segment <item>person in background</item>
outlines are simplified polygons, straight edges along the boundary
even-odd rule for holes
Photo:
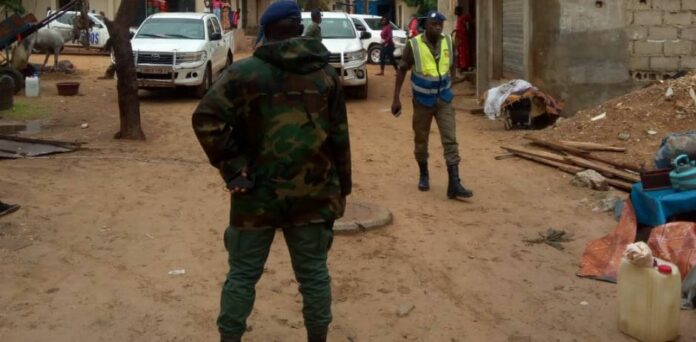
[[[459,71],[466,71],[471,68],[469,46],[469,27],[471,18],[469,14],[464,12],[463,6],[457,6],[455,9],[455,14],[457,17],[455,32],[455,42],[457,59],[456,60],[456,66]]]
[[[417,14],[413,14],[409,26],[409,38],[412,38],[418,35],[419,34],[418,29],[418,19],[416,15]]]
[[[381,22],[382,28],[381,35],[381,39],[382,47],[380,53],[380,72],[376,75],[380,76],[384,75],[385,64],[388,58],[390,62],[394,67],[394,69],[398,71],[397,63],[394,57],[394,53],[395,47],[393,37],[393,30],[390,21],[386,17],[382,17]]]
[[[221,20],[222,2],[221,0],[212,0],[212,4],[213,10],[214,15],[220,20]]]
[[[418,188],[421,192],[430,190],[428,163],[428,143],[433,118],[439,127],[449,179],[447,193],[448,199],[465,199],[473,196],[473,192],[463,187],[459,175],[459,164],[461,160],[456,134],[456,123],[454,110],[451,103],[454,97],[451,88],[452,82],[449,75],[454,66],[454,58],[451,37],[442,33],[445,16],[439,12],[431,11],[426,18],[425,33],[410,39],[404,49],[397,77],[392,107],[392,114],[398,117],[401,113],[402,107],[400,99],[401,90],[407,72],[412,69],[411,81],[413,94],[413,123],[415,150],[415,158],[418,164],[420,172]]]
[[[237,29],[239,27],[239,23],[241,16],[241,11],[242,10],[238,9],[234,12],[233,24],[233,28]]]
[[[321,40],[322,38],[321,29],[320,25],[322,21],[321,9],[316,8],[311,11],[311,18],[312,22],[310,24],[306,29],[303,36],[307,37]]]

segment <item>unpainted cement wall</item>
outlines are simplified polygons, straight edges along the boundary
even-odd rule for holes
[[[609,99],[626,93],[635,87],[629,72],[629,59],[628,40],[625,28],[626,22],[624,0],[591,1],[585,0],[530,0],[533,27],[531,41],[532,83],[541,89],[566,102],[565,115],[572,115],[578,110],[594,106]]]
[[[675,73],[680,70],[696,68],[696,17],[694,13],[696,9],[696,0],[625,0],[627,31],[629,42],[630,64],[631,73],[637,81],[660,79]]]

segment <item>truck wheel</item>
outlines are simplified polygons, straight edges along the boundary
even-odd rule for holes
[[[381,48],[379,45],[374,45],[369,48],[368,53],[369,58],[368,59],[371,64],[379,64],[380,60]]]
[[[8,76],[13,79],[14,83],[14,88],[15,94],[19,93],[25,87],[24,76],[18,71],[12,68],[6,67],[0,67],[0,76]]]
[[[205,96],[212,85],[212,74],[210,66],[209,65],[206,69],[203,79],[203,81],[200,85],[196,87],[195,94],[197,98],[202,98]]]
[[[227,57],[226,67],[228,67],[233,64],[234,60],[233,54],[230,52],[228,52]]]
[[[365,83],[365,84],[361,86],[355,87],[355,94],[356,98],[361,99],[363,100],[368,98],[368,82]]]

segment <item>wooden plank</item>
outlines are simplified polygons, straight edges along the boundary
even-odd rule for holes
[[[522,147],[502,146],[502,148],[511,152],[516,153],[523,153],[534,156],[562,163],[567,163],[565,156],[544,151],[536,150],[526,149]]]
[[[568,156],[564,158],[569,162],[581,167],[592,169],[605,175],[609,175],[623,179],[632,182],[640,182],[640,176],[632,174],[628,172],[615,169],[601,165],[583,158],[578,157],[574,156]]]
[[[569,141],[561,141],[562,144],[568,146],[577,148],[588,151],[596,151],[615,152],[624,153],[628,149],[621,147],[617,147],[600,144],[587,142]]]
[[[525,139],[529,140],[533,142],[538,145],[542,146],[558,151],[571,153],[577,155],[585,155],[589,153],[588,151],[565,145],[561,143],[554,142],[531,136],[525,136]]]
[[[620,169],[631,171],[639,174],[641,172],[641,168],[637,166],[630,164],[616,161],[606,158],[598,156],[591,154],[583,156],[585,158],[604,163]]]
[[[611,186],[620,190],[626,191],[627,192],[631,192],[632,190],[632,184],[630,183],[619,180],[613,179],[607,179],[607,183]]]
[[[525,153],[517,152],[515,154],[523,158],[540,163],[545,165],[554,167],[560,170],[574,175],[584,170],[582,168],[564,163],[554,161],[539,157],[531,155]]]

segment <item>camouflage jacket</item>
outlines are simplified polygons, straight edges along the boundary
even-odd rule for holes
[[[345,197],[351,193],[351,163],[347,117],[343,91],[337,74],[328,64],[328,52],[318,39],[298,38],[260,46],[252,57],[233,64],[214,85],[201,102],[192,117],[193,128],[212,165],[220,170],[222,176],[228,183],[245,167],[256,185],[247,192],[233,195],[230,216],[230,224],[240,229],[261,229],[285,227],[335,220],[343,215],[345,207]]]

